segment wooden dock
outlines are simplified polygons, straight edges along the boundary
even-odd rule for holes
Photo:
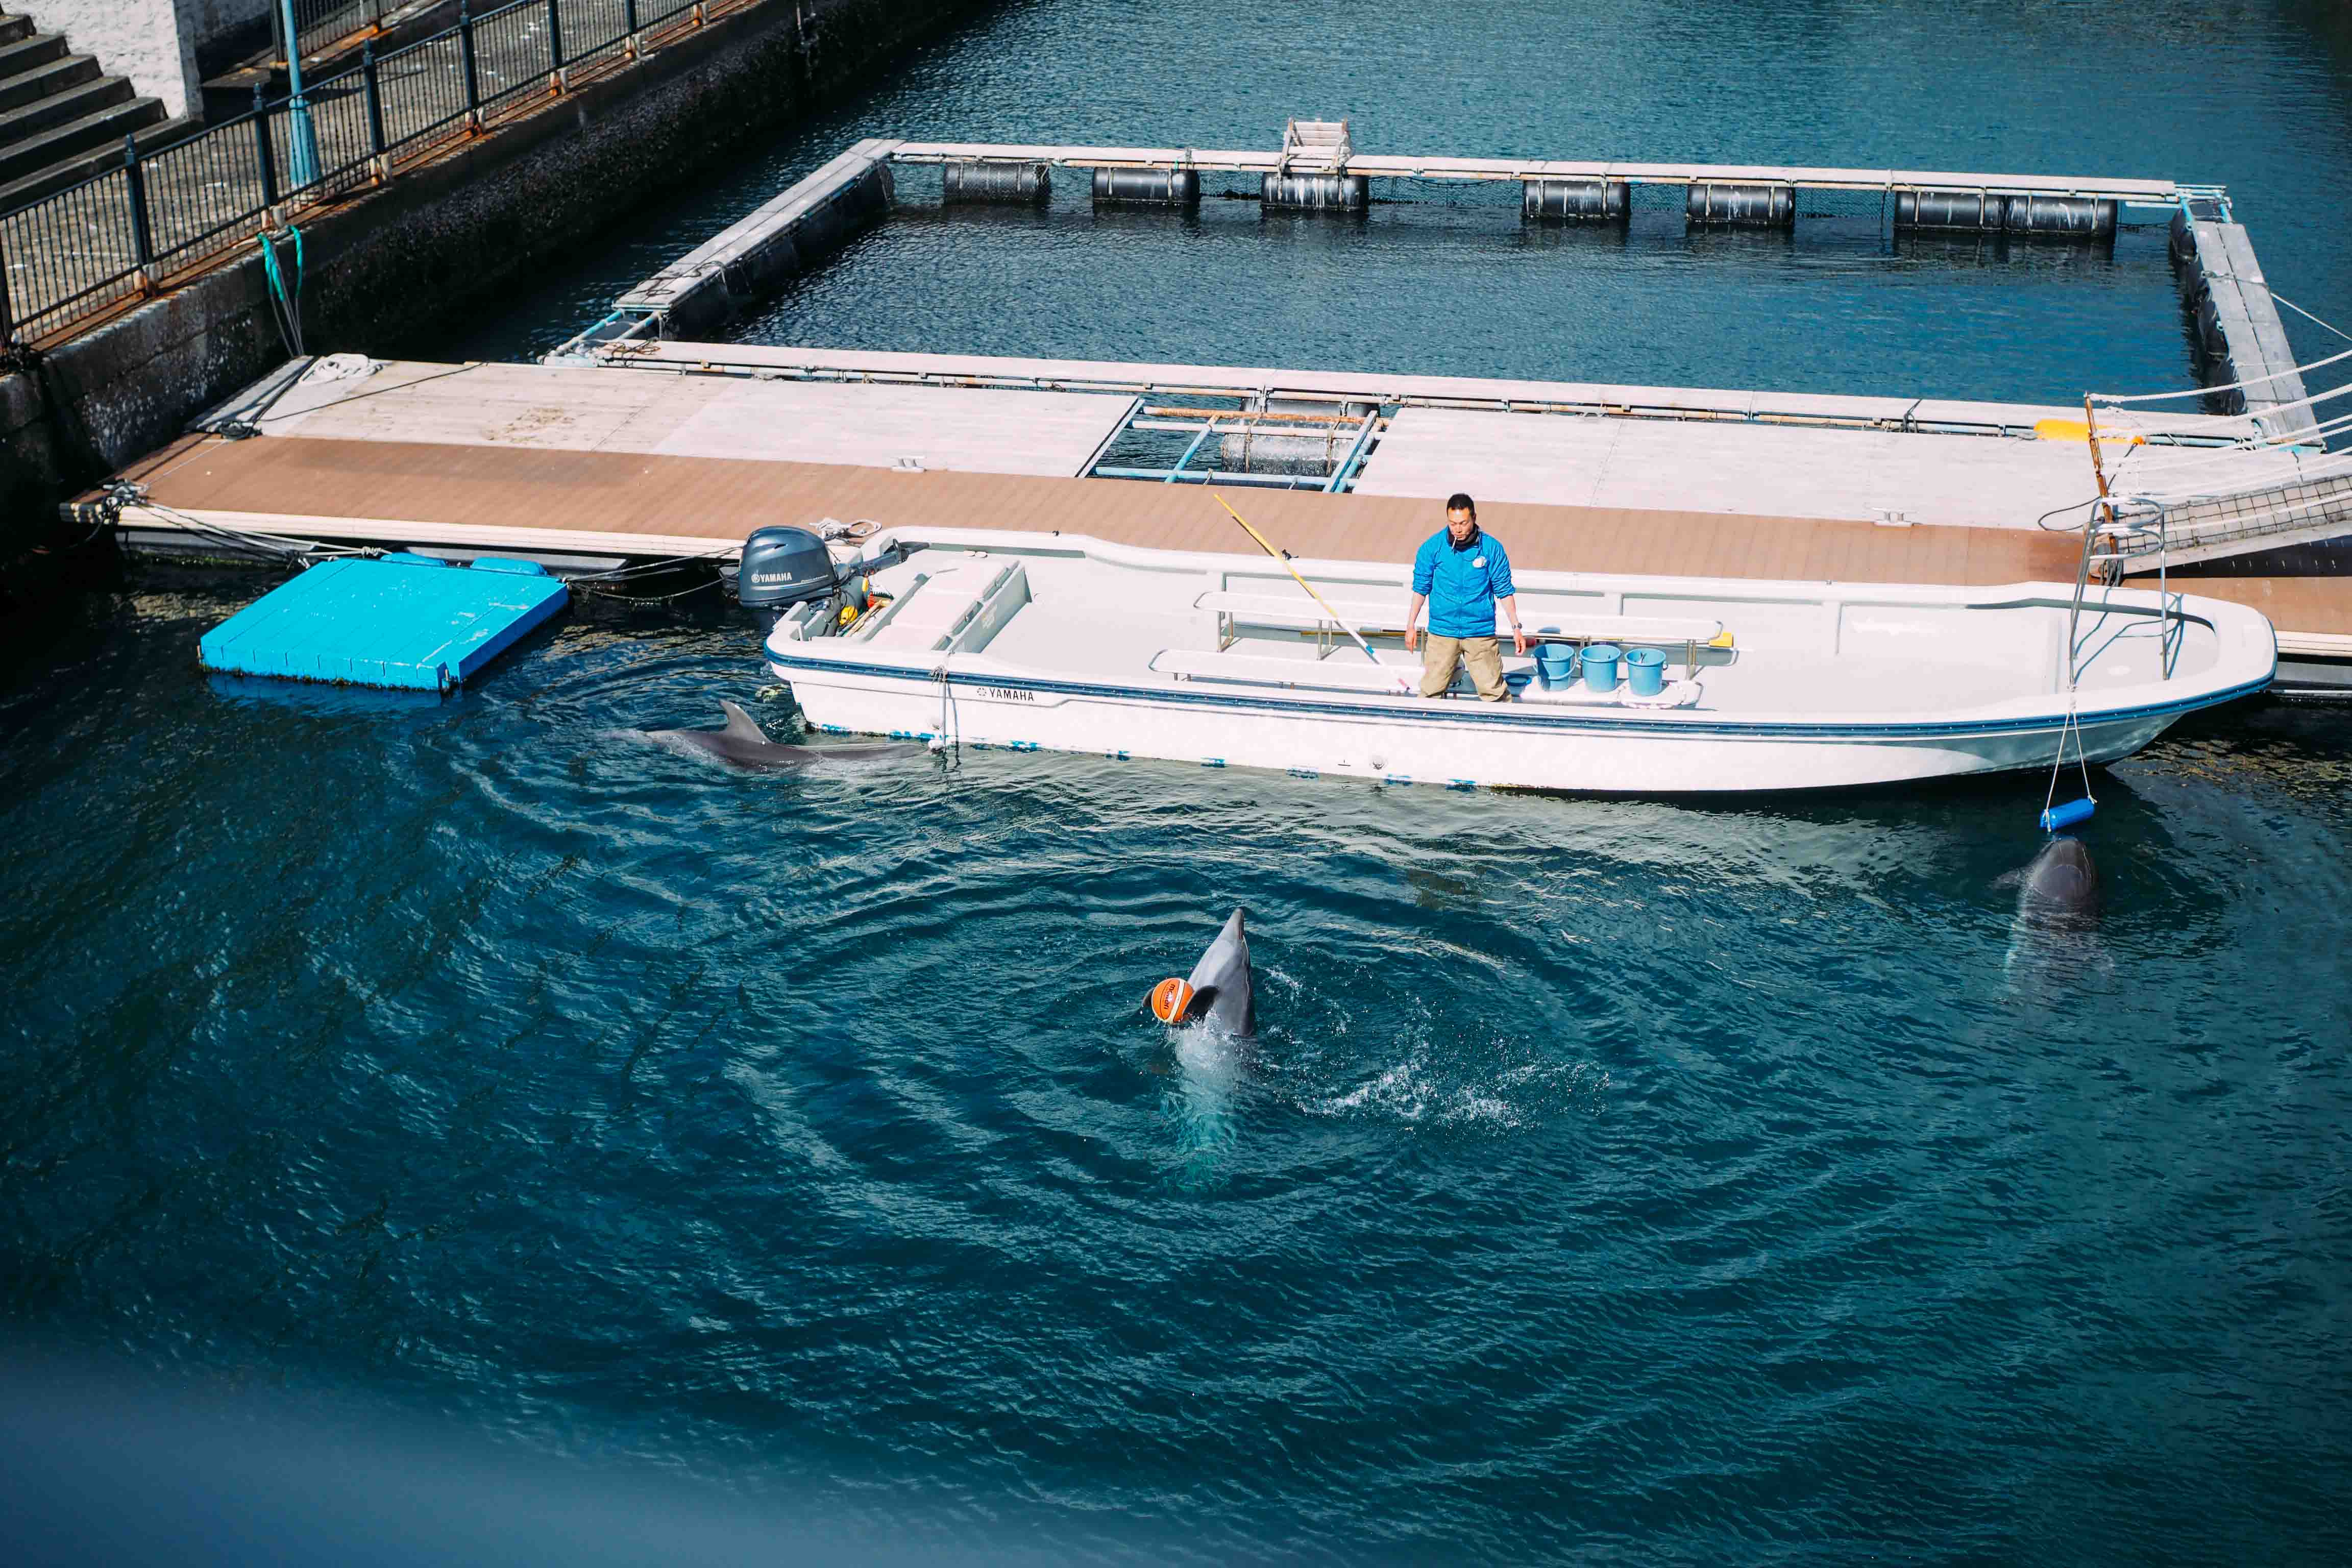
[[[502,447],[1070,477],[1149,473],[1106,460],[1131,426],[1244,426],[1251,416],[1161,406],[1171,396],[1394,411],[1365,427],[1353,468],[1329,483],[1362,494],[1437,499],[1465,489],[1487,500],[1571,505],[1611,511],[1667,511],[2032,531],[2051,513],[2086,507],[2096,492],[2087,448],[2063,409],[1987,404],[1237,368],[900,354],[658,342],[613,350],[604,366],[328,362],[297,382],[232,404],[216,417],[270,437]],[[2156,441],[2111,452],[2110,472],[2155,482],[2174,470],[2255,485],[2293,482],[2302,458],[2294,451],[2231,452],[2196,444],[2243,435],[2246,420],[2155,414],[2127,416]],[[2053,418],[2075,437],[2042,440],[2035,431]]]
[[[866,519],[891,528],[945,527],[1058,531],[1156,548],[1227,552],[1248,542],[1204,489],[1034,475],[940,471],[537,447],[295,437],[232,441],[193,436],[124,472],[147,496],[121,514],[124,526],[201,541],[204,525],[336,542],[409,546],[462,555],[478,552],[635,556],[725,553],[758,526]],[[1853,521],[1497,502],[1481,513],[1522,566],[1549,570],[1892,583],[1995,584],[2073,577],[2078,537],[2017,530],[1885,527]],[[1233,498],[1253,521],[1296,555],[1323,560],[1404,561],[1443,522],[1442,503],[1426,499],[1274,491]]]
[[[305,433],[235,439],[192,434],[119,476],[139,489],[119,510],[118,525],[131,544],[190,553],[237,553],[240,537],[417,550],[454,558],[515,554],[569,571],[596,571],[629,561],[732,555],[753,528],[865,519],[892,528],[962,527],[1055,531],[1163,549],[1232,551],[1239,534],[1204,489],[1032,472],[983,472],[644,450],[541,426],[532,439],[399,437],[396,419],[369,435]],[[1481,515],[1524,566],[1549,570],[1865,583],[1992,584],[2072,580],[2080,536],[2033,529],[1952,526],[1888,527],[1868,520],[1496,500]],[[1440,524],[1440,501],[1430,497],[1270,491],[1234,496],[1245,514],[1286,548],[1312,560],[1402,561]],[[2188,590],[2260,607],[2280,626],[2282,653],[2304,658],[2352,659],[2352,577],[2176,576]],[[104,492],[91,492],[76,505],[109,505]]]

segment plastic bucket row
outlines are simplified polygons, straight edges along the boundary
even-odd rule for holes
[[[1538,645],[1535,655],[1538,682],[1545,689],[1559,689],[1574,685],[1580,670],[1586,687],[1595,691],[1613,691],[1619,684],[1621,665],[1627,688],[1635,696],[1654,696],[1663,692],[1665,655],[1657,648],[1637,647],[1627,650],[1612,644],[1590,644],[1580,652],[1570,645],[1548,642]]]

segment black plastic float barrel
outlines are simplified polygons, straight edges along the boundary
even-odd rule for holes
[[[1892,223],[1898,228],[1997,230],[2005,226],[2007,198],[1979,191],[1925,190],[1896,192]]]
[[[1524,181],[1523,216],[1529,218],[1595,221],[1615,221],[1626,219],[1630,206],[1630,189],[1627,182],[1598,179],[1547,179]]]
[[[971,162],[951,162],[944,164],[943,202],[949,204],[1043,205],[1050,201],[1051,183],[1049,165],[1040,163],[1008,163]]]
[[[1896,192],[1892,221],[1896,228],[1996,231],[2093,238],[2113,235],[2117,220],[2117,203],[2109,199],[2056,195],[1990,194],[1980,191],[1927,189]]]
[[[1686,217],[1691,225],[1770,227],[1792,227],[1795,218],[1793,188],[1788,185],[1696,183],[1687,187]]]
[[[1361,175],[1323,174],[1267,174],[1262,175],[1261,202],[1266,207],[1360,212],[1369,206],[1369,177]]]
[[[2057,235],[2089,238],[2112,236],[2116,228],[2117,205],[2114,200],[2075,196],[2019,195],[2007,198],[2003,226],[2011,232]]]
[[[1318,476],[1331,475],[1353,449],[1358,434],[1354,430],[1297,431],[1250,429],[1220,437],[1218,466],[1226,471]]]
[[[1097,168],[1093,174],[1092,195],[1095,203],[1109,205],[1192,206],[1200,202],[1200,178],[1194,170]]]
[[[2176,266],[2189,266],[2195,263],[2197,257],[2197,244],[2192,226],[2186,213],[2176,212],[2171,220],[2168,230],[2168,252]]]

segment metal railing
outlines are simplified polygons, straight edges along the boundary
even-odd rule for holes
[[[358,66],[304,85],[302,93],[273,103],[257,88],[253,110],[150,153],[126,136],[123,164],[0,216],[0,344],[47,340],[247,244],[309,205],[392,179],[397,163],[571,89],[576,73],[609,70],[716,16],[754,7],[765,0],[518,0],[477,16],[467,4],[455,26],[379,55],[370,44]]]
[[[404,0],[291,0],[291,10],[297,35],[297,47],[305,58],[368,28],[381,28],[387,15],[401,8]],[[275,32],[282,35],[283,24],[276,0],[272,0],[272,22]]]

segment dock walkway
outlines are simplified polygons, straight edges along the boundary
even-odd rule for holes
[[[673,556],[730,551],[755,527],[866,519],[891,528],[944,527],[1057,531],[1160,549],[1229,552],[1248,542],[1202,489],[1033,475],[935,471],[547,447],[316,438],[226,440],[197,436],[156,455],[123,476],[146,487],[148,505],[125,509],[124,525],[151,531],[185,528],[172,513],[221,526],[340,542],[415,546],[457,553],[537,552]],[[2030,531],[1955,528],[1889,529],[1864,521],[1498,502],[1481,511],[1521,566],[1546,570],[1893,583],[1993,584],[2073,578],[2077,537]],[[1255,525],[1297,556],[1327,560],[1407,561],[1441,520],[1428,499],[1271,491],[1235,498]]]
[[[228,440],[197,435],[154,455],[121,476],[146,487],[148,504],[125,508],[120,523],[134,542],[194,550],[214,544],[205,530],[225,527],[338,543],[421,549],[457,557],[521,554],[563,569],[607,567],[626,559],[730,555],[754,527],[866,519],[891,528],[961,527],[1053,531],[1156,548],[1231,552],[1239,533],[1202,489],[1046,476],[934,471],[563,448],[312,438]],[[1496,501],[1481,512],[1523,567],[1558,571],[1966,585],[2072,579],[2077,536],[2015,529],[1889,528],[1865,521]],[[1254,522],[1284,547],[1310,560],[1404,561],[1435,527],[1433,503],[1423,498],[1271,491],[1235,498]],[[2174,576],[2188,591],[2261,608],[2279,627],[2282,654],[2352,659],[2352,577]]]
[[[120,519],[133,544],[217,550],[236,531],[447,553],[520,555],[564,571],[595,571],[630,561],[731,554],[755,527],[866,518],[886,525],[1039,528],[1169,549],[1232,549],[1233,526],[1201,487],[1087,477],[1147,397],[1183,387],[1369,398],[1397,408],[1353,493],[1264,489],[1234,494],[1289,550],[1322,559],[1404,560],[1434,526],[1435,502],[1466,488],[1524,565],[1566,571],[1969,585],[2073,578],[2080,535],[2034,520],[2090,499],[2085,447],[2024,435],[2053,411],[2009,405],[1317,373],[887,355],[667,343],[632,351],[597,370],[546,365],[325,363],[288,386],[278,377],[215,411],[212,424],[248,438],[193,434],[121,475],[146,491]],[[2197,576],[2195,591],[2256,605],[2280,625],[2283,647],[2322,658],[2352,658],[2352,578]],[[2129,447],[2125,472],[2174,461],[2279,463],[2284,455],[2154,444]],[[2242,432],[2244,420],[2137,416],[2149,434],[2189,440]],[[1871,514],[1880,491],[1907,527]]]

